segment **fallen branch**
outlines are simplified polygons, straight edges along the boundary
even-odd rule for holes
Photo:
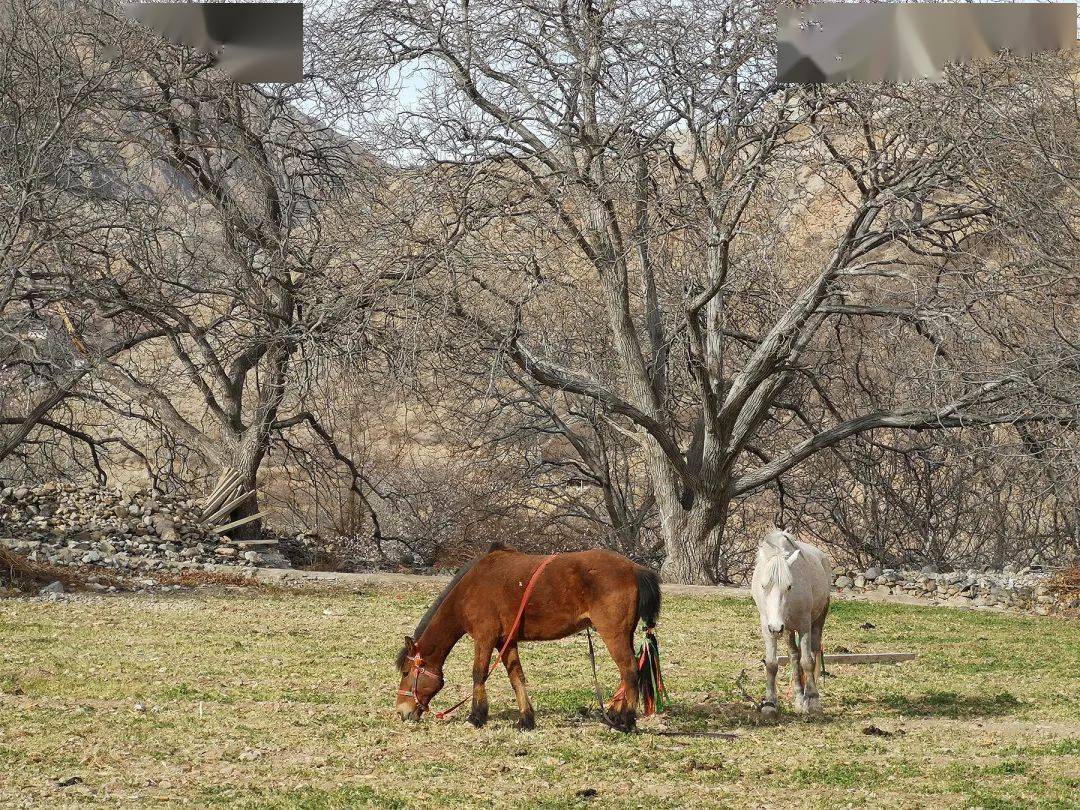
[[[917,656],[915,652],[895,653],[844,653],[830,654],[826,652],[823,657],[828,664],[894,663],[915,660]],[[790,656],[779,656],[777,660],[779,665],[785,665],[790,663]]]
[[[747,677],[747,671],[744,667],[740,672],[739,676],[735,680],[735,685],[746,701],[756,708],[759,704],[757,700],[750,695],[746,690],[743,684]]]

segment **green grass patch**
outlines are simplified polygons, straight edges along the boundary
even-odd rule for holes
[[[1023,706],[1023,702],[1009,692],[965,695],[949,690],[931,690],[926,692],[914,694],[891,693],[882,700],[883,704],[896,711],[906,715],[919,716],[971,717],[978,716],[1000,716],[1012,713]]]
[[[876,769],[866,765],[855,763],[841,763],[821,767],[797,768],[792,775],[792,780],[795,784],[807,786],[814,785],[826,785],[840,787],[849,787],[866,783],[872,780],[879,780],[882,774]]]
[[[853,651],[916,651],[918,660],[897,665],[832,665],[823,685],[824,718],[809,722],[791,712],[789,672],[780,677],[782,712],[778,724],[764,724],[736,686],[737,677],[755,698],[765,689],[756,612],[748,599],[666,598],[659,629],[665,679],[675,704],[665,720],[642,721],[640,735],[620,735],[598,723],[585,637],[522,646],[522,658],[539,728],[529,734],[515,731],[516,705],[504,672],[497,668],[489,684],[491,721],[478,731],[465,722],[466,706],[446,720],[403,725],[392,712],[397,684],[392,658],[433,595],[428,588],[411,588],[351,594],[274,592],[161,598],[121,596],[54,603],[19,599],[0,602],[4,647],[0,660],[0,806],[230,806],[258,808],[432,807],[729,807],[800,806],[1075,807],[1080,740],[1080,623],[1074,621],[843,601],[834,604],[825,632],[825,652],[841,647]],[[447,661],[446,687],[432,703],[438,711],[468,693],[473,649],[466,638]],[[618,685],[615,667],[602,650],[597,660],[606,696]]]

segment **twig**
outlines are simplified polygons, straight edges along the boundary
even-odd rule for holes
[[[743,685],[743,681],[748,677],[745,666],[741,671],[738,677],[734,681],[735,685],[746,701],[750,703],[753,707],[757,708],[758,702],[746,690]]]

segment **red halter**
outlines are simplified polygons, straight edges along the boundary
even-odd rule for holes
[[[421,715],[428,710],[428,702],[422,701],[417,690],[420,675],[424,675],[435,679],[441,688],[443,681],[442,676],[438,673],[428,669],[423,666],[423,660],[418,650],[416,654],[408,659],[413,662],[411,673],[413,678],[411,687],[407,690],[398,689],[398,694],[403,696],[410,697],[414,700],[418,707]]]

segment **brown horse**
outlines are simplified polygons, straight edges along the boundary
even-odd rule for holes
[[[591,626],[599,633],[620,670],[621,684],[608,713],[614,726],[627,731],[635,726],[639,690],[637,665],[633,648],[634,631],[640,617],[649,629],[657,622],[660,606],[659,581],[655,573],[616,553],[601,549],[556,555],[537,578],[518,631],[507,648],[503,661],[516,696],[520,715],[518,729],[532,729],[535,725],[516,642],[561,639]],[[472,709],[467,719],[480,728],[488,718],[488,702],[485,687],[492,652],[503,646],[518,614],[527,584],[545,557],[521,553],[497,542],[488,552],[462,569],[428,610],[396,659],[401,678],[396,709],[403,719],[418,720],[443,685],[443,664],[453,647],[465,633],[474,640]]]

